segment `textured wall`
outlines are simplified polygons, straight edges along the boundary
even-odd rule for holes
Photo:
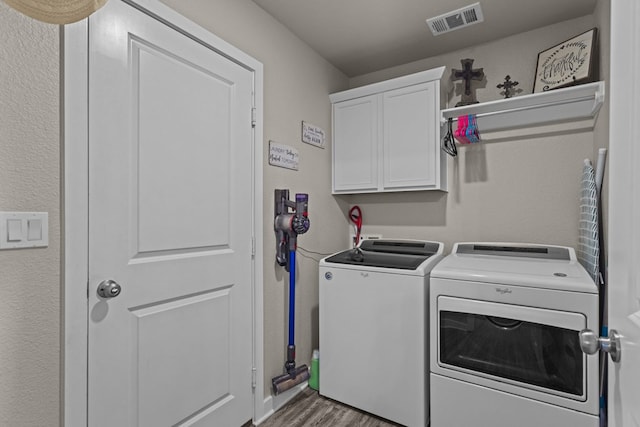
[[[379,233],[386,237],[430,239],[444,242],[448,250],[455,241],[508,241],[541,243],[576,246],[578,241],[579,191],[583,159],[592,158],[596,144],[593,130],[585,130],[582,122],[578,124],[548,126],[482,135],[485,143],[474,146],[459,147],[459,157],[448,159],[449,193],[428,192],[348,196],[347,203],[360,205],[364,211],[364,232]],[[450,68],[460,68],[460,58],[474,58],[474,67],[482,67],[487,77],[476,93],[480,102],[501,99],[500,91],[496,86],[507,74],[520,83],[521,94],[531,93],[538,53],[596,26],[595,17],[590,15],[466,49],[357,77],[350,79],[351,88],[358,86],[443,65],[448,66],[444,76],[450,76]],[[445,105],[453,106],[461,98],[447,77],[443,82],[446,94]],[[602,112],[597,123],[601,130],[607,127],[606,112]]]
[[[49,248],[0,251],[0,426],[56,426],[59,422],[60,384],[60,224],[59,107],[59,38],[57,26],[42,24],[15,12],[0,1],[0,26],[2,34],[0,41],[0,211],[49,211]]]

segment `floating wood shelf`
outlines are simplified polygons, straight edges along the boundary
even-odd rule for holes
[[[564,122],[582,120],[596,117],[605,97],[605,83],[601,81],[566,88],[465,106],[441,110],[443,124],[451,117],[456,121],[459,116],[475,114],[477,118],[478,128],[481,133]]]

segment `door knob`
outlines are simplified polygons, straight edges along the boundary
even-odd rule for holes
[[[105,298],[113,298],[117,296],[121,293],[121,286],[116,282],[112,280],[108,279],[101,282],[98,286],[97,292],[100,297]]]
[[[583,329],[579,334],[580,345],[583,352],[587,354],[594,354],[599,350],[609,353],[613,362],[619,362],[621,358],[621,353],[620,334],[615,330],[609,330],[609,337],[599,337],[594,331],[587,329]]]

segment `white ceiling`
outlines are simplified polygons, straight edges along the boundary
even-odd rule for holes
[[[593,13],[597,0],[479,0],[484,14],[484,22],[434,37],[426,24],[426,19],[473,4],[477,0],[252,0],[349,77],[355,76],[437,55]]]

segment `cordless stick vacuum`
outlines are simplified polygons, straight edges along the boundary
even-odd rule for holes
[[[285,373],[272,379],[273,393],[276,395],[308,380],[310,375],[307,365],[296,367],[295,360],[294,328],[295,320],[295,275],[297,236],[305,233],[309,230],[310,224],[308,217],[308,194],[296,194],[295,202],[289,201],[289,190],[281,190],[275,189],[274,229],[276,234],[277,244],[276,259],[278,264],[285,267],[289,274],[289,321],[287,357],[284,367]]]

